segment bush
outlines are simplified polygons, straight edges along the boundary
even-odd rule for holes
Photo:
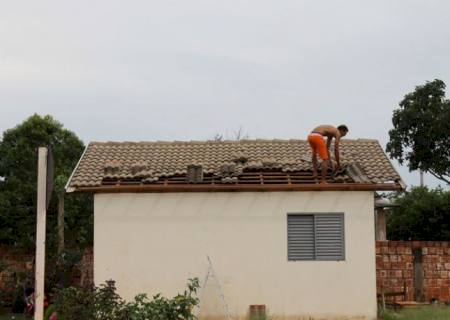
[[[171,299],[166,298],[157,293],[151,301],[145,294],[138,294],[132,302],[125,302],[116,292],[115,282],[111,280],[103,284],[99,287],[85,288],[80,288],[72,287],[56,290],[54,298],[54,304],[58,314],[58,319],[63,320],[154,320],[177,320],[182,319],[191,320],[195,319],[192,310],[199,302],[195,295],[199,286],[199,280],[197,278],[188,280],[187,290]]]
[[[399,206],[390,209],[387,218],[387,227],[388,239],[393,240],[425,240],[446,241],[450,240],[450,191],[441,188],[431,189],[424,187],[413,187],[411,190],[395,197],[392,201]]]

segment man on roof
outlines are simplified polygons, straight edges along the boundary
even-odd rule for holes
[[[338,166],[334,168],[333,162],[331,160],[331,167],[335,170],[339,170],[340,166],[340,162],[339,147],[340,139],[346,135],[348,131],[347,125],[341,125],[336,128],[336,127],[329,125],[321,125],[313,129],[313,130],[308,136],[308,141],[310,145],[312,150],[312,155],[313,173],[315,180],[317,177],[317,170],[318,166],[317,153],[322,160],[321,179],[321,183],[326,183],[326,179],[325,179],[329,164],[330,158],[330,148],[331,142],[334,137],[335,140],[334,149],[335,159]],[[325,138],[328,140],[325,143]]]

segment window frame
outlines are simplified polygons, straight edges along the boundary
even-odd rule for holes
[[[345,223],[345,212],[288,212],[286,215],[286,236],[287,244],[286,242],[287,254],[287,262],[324,261],[335,261],[339,262],[342,261],[346,261]],[[333,215],[340,216],[342,220],[342,230],[341,234],[342,248],[342,255],[337,259],[329,259],[321,257],[322,258],[317,258],[317,233],[316,216],[320,215]],[[314,259],[290,259],[289,254],[289,216],[313,216],[313,232],[314,240],[313,238],[314,248]]]

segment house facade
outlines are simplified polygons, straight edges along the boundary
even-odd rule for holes
[[[121,296],[131,300],[137,293],[173,295],[183,290],[188,278],[198,277],[204,286],[200,291],[200,317],[205,318],[246,318],[251,305],[265,305],[268,315],[277,318],[376,319],[376,299],[374,190],[400,190],[403,183],[376,140],[346,140],[341,143],[343,170],[337,174],[328,176],[326,185],[316,184],[312,176],[309,149],[306,142],[298,140],[245,140],[241,141],[108,143],[90,143],[67,185],[67,192],[94,192],[94,279],[97,284],[114,278]],[[203,282],[212,264],[216,283],[212,286]]]

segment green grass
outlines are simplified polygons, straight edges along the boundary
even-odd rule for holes
[[[397,311],[387,310],[382,314],[382,319],[385,320],[450,320],[450,307],[445,307],[431,306],[429,307],[425,307],[417,309],[406,309]]]

